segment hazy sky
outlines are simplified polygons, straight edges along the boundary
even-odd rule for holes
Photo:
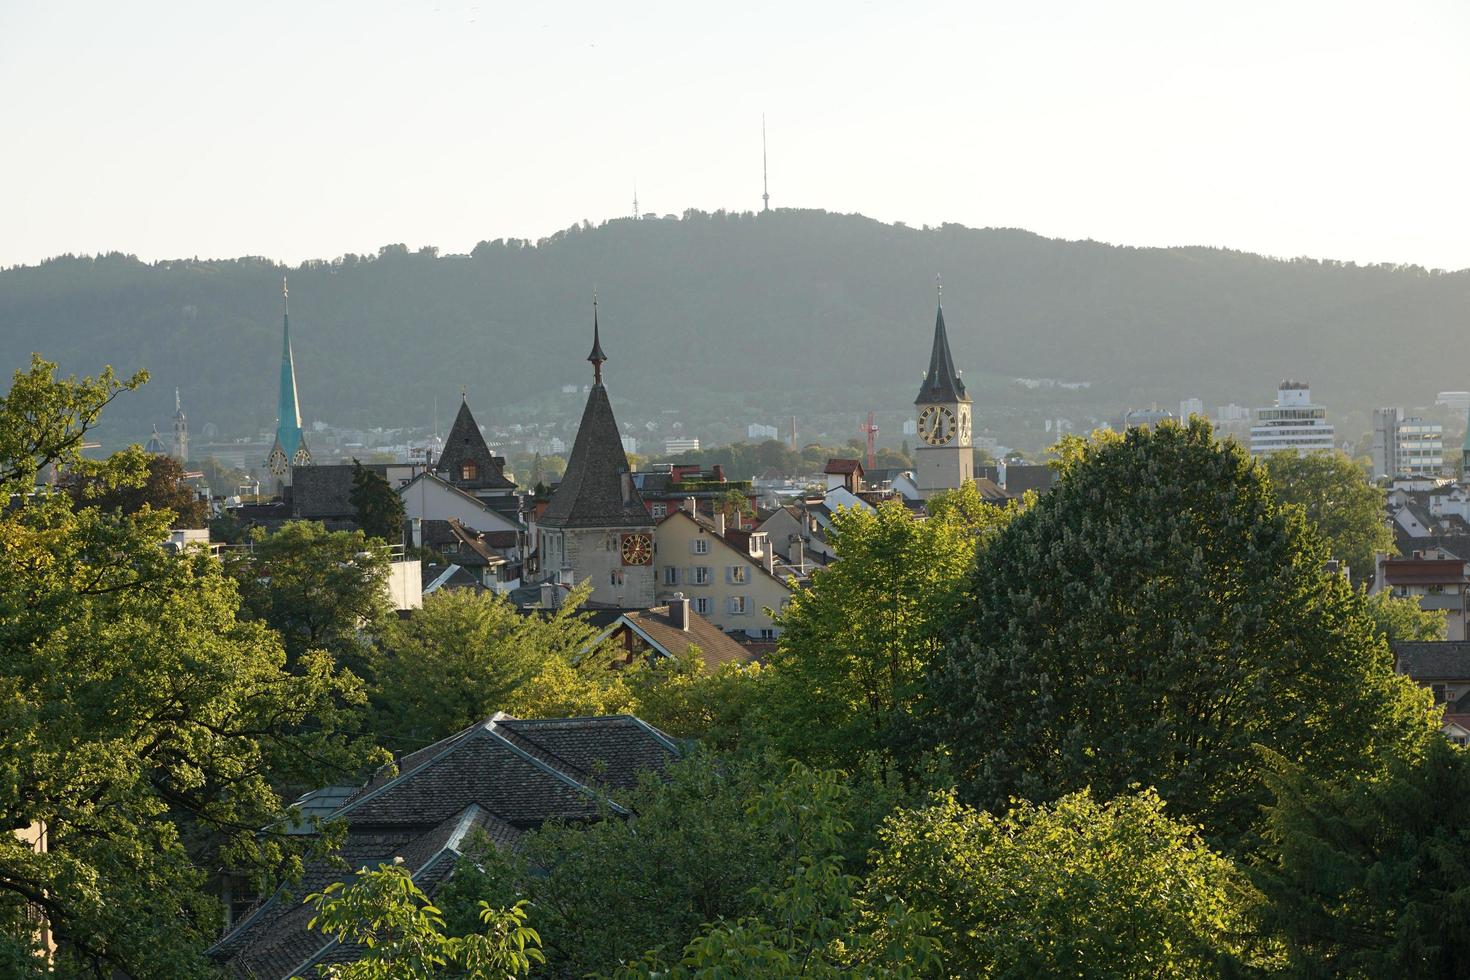
[[[1215,0],[898,3],[630,3],[354,2],[143,3],[0,0],[0,266],[67,252],[126,251],[145,257],[265,255],[288,260],[372,251],[390,241],[465,252],[481,239],[543,236],[585,218],[595,222],[630,212],[635,182],[644,210],[753,209],[760,206],[760,114],[768,114],[772,204],[859,212],[890,221],[1024,227],[1046,235],[1133,244],[1211,244],[1278,254],[1470,267],[1470,4],[1463,0]]]

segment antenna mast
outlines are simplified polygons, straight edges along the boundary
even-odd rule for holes
[[[763,211],[769,212],[768,168],[767,163],[766,130],[766,123],[764,113],[762,119],[763,183]]]
[[[874,420],[874,412],[870,410],[868,414],[866,424],[860,426],[860,431],[866,435],[867,467],[870,472],[875,468],[875,442],[879,429]]]

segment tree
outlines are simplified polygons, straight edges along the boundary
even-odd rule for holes
[[[196,497],[193,489],[185,480],[183,467],[173,458],[163,455],[155,455],[147,458],[145,479],[141,484],[109,485],[96,479],[72,481],[69,488],[78,506],[95,506],[105,511],[117,511],[130,515],[140,512],[145,506],[153,509],[171,511],[173,528],[203,528],[209,516],[207,502]]]
[[[1023,978],[1040,976],[1197,977],[1218,974],[1222,960],[1264,965],[1249,938],[1262,899],[1232,862],[1210,850],[1193,827],[1170,818],[1157,794],[1147,789],[1100,804],[1085,790],[1041,807],[1022,801],[999,817],[959,804],[952,793],[937,794],[925,808],[897,811],[885,822],[864,894],[898,896],[912,911],[927,916],[941,944],[945,975]]]
[[[409,750],[425,745],[503,710],[524,709],[532,702],[531,692],[517,693],[527,684],[548,682],[548,666],[554,663],[576,673],[573,661],[599,633],[579,614],[580,605],[590,590],[584,583],[562,607],[545,615],[521,615],[509,601],[496,595],[465,590],[440,590],[425,598],[423,608],[386,626],[381,642],[369,655],[376,731],[394,749]],[[611,684],[615,679],[605,665],[587,665],[591,680]]]
[[[1394,539],[1388,524],[1384,491],[1370,482],[1363,469],[1342,452],[1301,454],[1288,451],[1275,453],[1265,457],[1264,464],[1278,503],[1301,507],[1309,523],[1318,529],[1327,546],[1329,556],[1348,562],[1353,582],[1365,586],[1373,581],[1376,569],[1375,552],[1395,553]]]
[[[1042,802],[1088,786],[1101,796],[1116,796],[1136,782],[1154,786],[1184,818],[1202,823],[1211,841],[1233,847],[1252,826],[1268,798],[1258,744],[1326,772],[1370,769],[1392,749],[1424,738],[1433,728],[1426,695],[1394,670],[1361,594],[1323,569],[1327,551],[1296,509],[1279,507],[1264,473],[1236,445],[1216,443],[1207,424],[1198,419],[1060,443],[1060,480],[1051,492],[997,533],[975,566],[969,586],[974,601],[952,625],[954,640],[934,663],[925,704],[926,744],[947,746],[965,799],[993,809],[1013,796]]]
[[[401,866],[384,864],[375,870],[359,869],[352,883],[335,882],[305,899],[317,912],[308,925],[338,942],[364,948],[360,956],[350,963],[318,965],[318,975],[339,980],[498,980],[529,975],[534,965],[545,962],[538,933],[528,925],[525,900],[503,909],[480,901],[479,916],[483,931],[459,936],[446,935],[443,916]]]
[[[890,749],[894,723],[910,707],[929,664],[945,640],[949,623],[968,602],[969,578],[977,548],[1014,513],[984,503],[972,485],[930,499],[928,520],[918,521],[898,502],[841,511],[834,519],[830,539],[838,560],[814,574],[811,587],[794,592],[788,609],[778,618],[782,633],[771,659],[769,709],[773,737],[781,750],[793,758],[845,764],[868,751]]]
[[[1328,771],[1319,773],[1276,757],[1271,782],[1275,797],[1267,823],[1267,858],[1260,867],[1261,886],[1270,899],[1269,922],[1286,941],[1293,967],[1304,976],[1361,976],[1464,977],[1470,958],[1470,830],[1463,807],[1470,794],[1470,752],[1436,737],[1421,752],[1394,759],[1380,777],[1358,778]]]
[[[618,978],[685,977],[727,977],[782,978],[911,977],[939,965],[938,944],[929,933],[930,917],[913,911],[890,891],[860,892],[860,879],[844,871],[843,842],[852,828],[844,816],[850,791],[835,771],[812,770],[793,762],[786,775],[753,798],[748,807],[750,821],[771,829],[783,874],[777,885],[759,891],[755,911],[735,919],[722,918],[706,923],[686,945],[676,963],[666,963],[661,949],[648,952],[642,961],[615,972]]]
[[[1447,632],[1447,619],[1445,610],[1422,609],[1417,598],[1396,596],[1386,589],[1367,597],[1366,608],[1374,620],[1377,631],[1388,642],[1445,640]]]
[[[119,382],[106,370],[98,379],[55,379],[53,366],[36,358],[0,404],[0,472],[13,503],[0,519],[0,808],[7,829],[0,836],[0,963],[43,965],[30,957],[37,913],[48,922],[58,944],[57,973],[108,977],[115,970],[137,978],[202,976],[207,973],[201,950],[218,933],[219,907],[206,891],[207,870],[250,864],[262,871],[290,870],[299,843],[280,830],[256,831],[279,817],[283,803],[273,787],[280,780],[315,786],[350,775],[377,754],[337,734],[362,696],[357,683],[321,656],[303,658],[295,675],[287,674],[278,638],[261,625],[237,619],[238,595],[215,560],[197,551],[174,555],[162,548],[171,514],[146,508],[134,514],[76,507],[68,493],[31,493],[36,472],[54,463],[108,491],[142,483],[148,460],[136,449],[91,463],[78,456],[83,437],[110,398],[139,381]],[[35,849],[9,831],[16,828],[45,832],[46,849]]]
[[[320,522],[289,522],[272,534],[255,531],[248,551],[231,552],[225,567],[238,584],[248,617],[262,621],[280,634],[292,664],[310,650],[326,650],[341,664],[359,668],[365,661],[369,644],[366,637],[380,631],[389,614],[387,591],[388,558],[386,552],[370,545],[363,531],[328,532]]]
[[[357,513],[358,524],[367,536],[391,544],[401,544],[403,536],[404,505],[398,494],[378,472],[364,467],[354,458],[352,480],[353,486],[348,496]]]

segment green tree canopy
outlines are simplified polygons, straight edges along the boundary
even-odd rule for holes
[[[1220,961],[1253,962],[1259,957],[1249,938],[1262,899],[1232,862],[1210,850],[1193,827],[1166,816],[1163,801],[1152,791],[1135,792],[1101,804],[1084,790],[1043,807],[1022,802],[1000,817],[962,805],[949,793],[940,794],[923,808],[896,811],[883,826],[866,894],[895,896],[931,921],[941,944],[945,976],[1008,978],[1083,976],[1192,978],[1217,974]]]
[[[390,613],[387,593],[388,555],[381,547],[371,545],[362,530],[328,532],[319,522],[288,522],[273,534],[255,533],[248,548],[229,552],[225,568],[237,580],[247,617],[266,623],[280,634],[292,664],[310,650],[326,650],[340,663],[360,669],[366,660],[370,636],[380,632]]]
[[[1257,743],[1323,771],[1362,771],[1399,746],[1432,731],[1425,694],[1397,674],[1360,593],[1323,569],[1327,551],[1296,509],[1278,506],[1264,473],[1237,446],[1217,443],[1206,422],[1193,420],[1063,442],[1058,485],[996,535],[976,566],[970,586],[973,598],[931,676],[925,723],[929,745],[947,745],[965,797],[992,808],[1015,796],[1040,802],[1089,786],[1101,796],[1115,796],[1137,782],[1155,786],[1182,817],[1202,822],[1210,839],[1232,845],[1256,822],[1267,797]]]
[[[810,587],[793,593],[789,608],[778,618],[782,633],[770,663],[768,705],[771,733],[779,749],[790,757],[812,761],[848,763],[871,750],[890,750],[894,724],[912,703],[928,665],[946,640],[948,625],[969,601],[970,575],[977,548],[1015,513],[984,503],[972,485],[928,500],[929,519],[917,520],[898,502],[841,511],[834,519],[830,540],[839,561],[815,573]]]
[[[104,511],[120,511],[125,514],[136,514],[146,506],[156,510],[172,511],[172,528],[203,528],[208,520],[209,508],[205,501],[197,498],[192,487],[185,480],[183,467],[170,456],[154,455],[147,459],[144,481],[140,484],[119,485],[95,479],[71,481],[69,488],[79,506],[95,506]]]
[[[1375,552],[1394,552],[1394,538],[1388,523],[1384,490],[1369,482],[1364,470],[1343,452],[1299,454],[1293,452],[1278,452],[1265,457],[1264,464],[1278,503],[1300,506],[1309,522],[1317,528],[1326,543],[1328,556],[1347,561],[1354,582],[1365,588],[1375,579]]]
[[[129,387],[106,372],[98,379],[55,379],[52,366],[38,359],[16,379],[0,410],[0,468],[7,490],[20,495],[0,519],[0,807],[7,828],[0,836],[0,964],[26,963],[39,976],[43,964],[26,953],[36,937],[29,909],[48,921],[59,947],[56,968],[60,974],[157,978],[204,976],[202,949],[217,933],[221,910],[205,889],[209,870],[250,863],[262,871],[288,866],[297,845],[281,832],[255,833],[282,812],[276,782],[316,785],[351,774],[373,755],[337,734],[363,696],[356,681],[321,655],[303,657],[295,674],[287,674],[278,638],[261,624],[238,620],[238,593],[217,562],[197,549],[177,556],[163,549],[171,513],[145,508],[136,513],[77,506],[65,492],[25,496],[38,469],[54,462],[108,490],[141,484],[147,459],[136,449],[90,464],[78,457],[82,436],[112,395]],[[47,848],[38,851],[10,830],[43,831]]]
[[[1270,921],[1285,940],[1295,968],[1304,976],[1453,978],[1465,976],[1470,959],[1470,825],[1464,804],[1470,797],[1470,751],[1435,737],[1422,752],[1395,759],[1380,778],[1358,778],[1328,771],[1319,773],[1277,758],[1271,782],[1275,795],[1267,826],[1267,859],[1260,867],[1262,886],[1271,900]]]
[[[356,510],[359,527],[368,537],[378,539],[391,545],[401,544],[403,536],[404,508],[403,501],[382,475],[375,471],[364,467],[354,458],[353,463],[352,488],[349,494],[349,501]]]

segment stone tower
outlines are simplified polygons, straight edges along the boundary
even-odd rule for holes
[[[595,376],[564,474],[538,524],[542,572],[548,577],[558,574],[577,583],[588,581],[593,585],[590,600],[626,608],[647,608],[654,605],[653,520],[633,481],[631,471],[602,378],[602,365],[607,359],[601,348],[596,304],[594,300],[594,344],[588,358]]]
[[[915,452],[918,490],[925,498],[939,491],[957,488],[973,478],[973,466],[971,400],[954,366],[947,335],[941,300],[938,305],[929,367],[915,402],[919,443]]]

